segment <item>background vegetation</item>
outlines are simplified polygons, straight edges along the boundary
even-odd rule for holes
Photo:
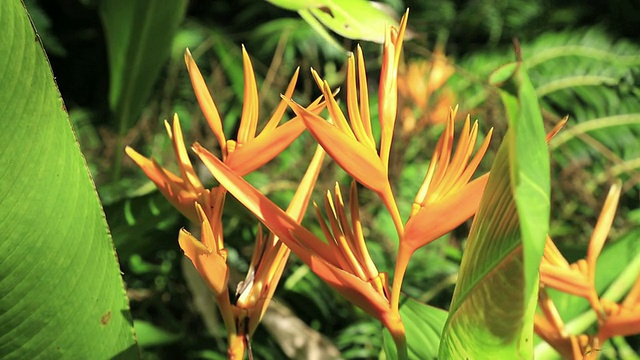
[[[102,200],[118,254],[144,359],[185,358],[224,359],[225,332],[212,301],[176,245],[178,228],[189,225],[154,188],[141,171],[123,156],[123,145],[131,145],[171,169],[174,158],[162,122],[178,112],[187,142],[198,141],[211,150],[216,146],[194,97],[182,57],[186,46],[193,52],[223,115],[226,131],[233,132],[241,110],[243,76],[240,47],[243,43],[252,58],[259,83],[262,119],[273,109],[296,66],[303,70],[295,98],[305,104],[319,94],[307,70],[313,66],[335,87],[343,83],[346,55],[359,42],[334,36],[340,47],[330,44],[296,14],[263,1],[176,1],[171,12],[153,6],[154,1],[138,9],[131,8],[132,20],[120,14],[124,1],[72,0],[24,0],[48,54],[59,87]],[[385,5],[397,15],[410,8],[409,28],[414,36],[404,48],[405,64],[423,62],[428,70],[411,80],[411,87],[427,81],[431,64],[442,49],[452,70],[451,77],[431,95],[426,106],[418,106],[410,96],[400,97],[415,119],[426,119],[424,126],[401,123],[394,153],[398,201],[410,204],[428,164],[428,158],[443,127],[436,116],[437,104],[460,105],[459,114],[479,118],[483,134],[494,126],[497,139],[505,133],[506,121],[497,93],[486,84],[489,72],[513,59],[512,38],[519,38],[525,63],[540,98],[549,130],[564,115],[571,116],[566,129],[552,143],[552,236],[570,259],[582,257],[609,184],[618,177],[623,180],[623,193],[607,251],[625,249],[637,255],[640,218],[638,207],[640,172],[640,33],[637,28],[640,6],[635,0],[585,1],[460,0],[408,1],[390,0]],[[339,349],[344,359],[377,359],[381,349],[379,325],[338,296],[293,257],[276,293],[275,308],[292,321],[301,320],[308,334],[323,334],[319,347]],[[451,298],[468,226],[418,251],[410,266],[402,291],[422,301],[446,309]],[[251,175],[250,181],[271,197],[287,201],[306,166],[311,140],[306,134],[266,168]],[[240,275],[247,269],[256,229],[252,217],[239,206],[226,214],[225,233],[231,263]],[[376,201],[362,204],[374,260],[382,268],[395,248],[392,224]],[[254,358],[279,359],[285,356],[281,343],[269,325],[260,327],[253,341]],[[603,356],[637,358],[640,338],[618,339],[602,350]],[[371,75],[378,74],[380,45],[361,41]],[[325,168],[316,189],[329,189],[336,176],[346,179],[335,166]],[[610,268],[609,278],[622,269],[615,255],[603,256],[601,268]],[[127,24],[138,37],[127,42],[114,30]],[[119,52],[124,60],[136,62],[135,72],[114,65]],[[493,154],[488,155],[481,170],[489,170]],[[153,19],[163,18],[162,27],[153,28]]]

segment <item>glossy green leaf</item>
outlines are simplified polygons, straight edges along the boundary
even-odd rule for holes
[[[500,90],[507,112],[510,127],[495,158],[490,177],[464,253],[458,280],[440,347],[439,358],[448,359],[528,359],[533,357],[533,317],[536,305],[538,284],[537,273],[549,224],[549,161],[541,115],[533,87],[519,65],[511,65],[493,78],[494,82],[503,86]]]
[[[438,348],[443,327],[447,317],[447,312],[441,309],[433,307],[410,298],[405,298],[400,305],[400,313],[406,330],[408,354],[410,359],[437,359],[438,353]],[[388,330],[383,330],[383,349],[387,360],[397,360],[397,355],[396,348],[393,340]]]
[[[171,52],[171,43],[178,26],[184,17],[187,1],[183,0],[164,1],[160,0],[101,0],[99,4],[99,12],[103,24],[107,45],[110,73],[109,103],[119,130],[121,137],[135,124],[159,75],[161,69]],[[119,160],[117,160],[115,172],[119,171]],[[122,151],[119,150],[117,159],[121,159]]]
[[[298,11],[302,18],[318,31],[323,37],[327,36],[323,29],[316,26],[318,22],[345,38],[383,43],[387,26],[398,25],[397,20],[389,14],[389,11],[378,4],[365,0],[315,0],[311,1],[279,0],[267,0],[275,5],[291,10]]]
[[[41,44],[20,0],[0,1],[0,21],[6,41],[0,41],[0,105],[3,110],[3,130],[0,134],[0,250],[3,255],[0,261],[0,358],[7,359],[63,358],[76,359],[138,358],[127,300],[117,260],[98,197],[72,130],[69,119]]]

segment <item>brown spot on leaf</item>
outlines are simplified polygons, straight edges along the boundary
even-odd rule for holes
[[[101,323],[102,325],[106,325],[110,322],[111,316],[111,311],[106,312],[101,318]]]
[[[323,6],[318,8],[319,10],[327,14],[333,18],[334,16],[330,8],[326,6]]]

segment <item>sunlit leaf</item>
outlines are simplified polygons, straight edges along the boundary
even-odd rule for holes
[[[325,0],[303,1],[279,0],[267,0],[275,5],[291,10],[298,11],[303,18],[318,31],[317,22],[346,38],[383,43],[387,26],[398,26],[398,21],[386,10],[367,0]]]
[[[541,115],[533,87],[519,64],[512,64],[498,71],[492,79],[494,84],[501,85],[500,92],[507,111],[510,126],[492,166],[491,173],[478,213],[472,226],[460,269],[459,280],[455,290],[440,348],[439,358],[500,359],[524,359],[533,357],[533,316],[536,304],[538,284],[537,273],[549,223],[549,161]]]
[[[134,338],[131,317],[116,256],[96,191],[75,138],[48,61],[21,2],[17,0],[0,1],[0,18],[7,41],[0,42],[0,104],[4,114],[3,130],[0,135],[0,251],[3,255],[0,264],[0,358],[28,359],[43,358],[93,359],[98,358],[137,358],[138,353]]]

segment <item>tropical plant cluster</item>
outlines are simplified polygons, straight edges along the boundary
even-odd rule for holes
[[[0,136],[0,230],[0,358],[375,359],[636,359],[640,350],[640,215],[638,208],[640,173],[640,45],[636,25],[640,7],[624,0],[596,4],[507,1],[286,1],[23,0],[0,3],[0,23],[7,25],[0,46],[0,87],[6,129]]]

